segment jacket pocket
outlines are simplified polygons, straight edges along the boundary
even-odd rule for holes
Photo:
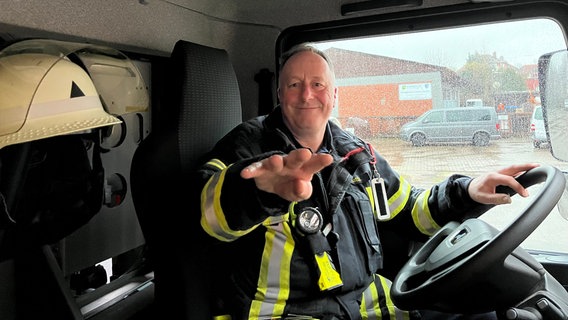
[[[374,216],[371,205],[367,196],[362,192],[348,192],[341,205],[346,222],[351,230],[352,234],[352,244],[353,248],[358,254],[360,261],[365,264],[367,268],[366,272],[371,273],[375,273],[382,265],[382,250]]]

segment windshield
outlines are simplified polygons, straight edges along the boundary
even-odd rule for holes
[[[545,137],[536,137],[531,127],[533,112],[540,104],[538,76],[538,60],[541,55],[566,48],[563,33],[555,21],[547,19],[533,19],[423,32],[319,42],[318,47],[326,52],[334,63],[338,88],[338,101],[333,116],[345,125],[348,118],[355,117],[365,120],[365,126],[352,125],[347,129],[366,139],[403,175],[417,187],[427,188],[454,173],[476,176],[514,163],[535,162],[557,166],[566,173],[568,164],[552,157]],[[558,205],[540,226],[522,245],[527,249],[568,252],[568,222],[561,216]],[[524,199],[517,196],[511,205],[498,206],[481,217],[499,230],[506,227],[528,204],[531,199]],[[431,109],[461,109],[450,123],[445,116],[440,122],[425,121],[408,126],[403,125],[424,118],[424,113]],[[489,106],[490,112],[482,117],[473,116],[472,109]],[[531,194],[539,193],[540,184],[528,189]]]

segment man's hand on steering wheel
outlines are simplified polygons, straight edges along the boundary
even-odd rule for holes
[[[496,172],[491,172],[477,177],[472,180],[468,188],[468,192],[471,198],[475,201],[484,204],[493,204],[495,205],[511,203],[511,198],[508,194],[496,192],[497,186],[508,186],[523,197],[528,197],[529,193],[515,178],[525,172],[539,166],[537,163],[527,163],[525,164],[517,164],[506,167]]]

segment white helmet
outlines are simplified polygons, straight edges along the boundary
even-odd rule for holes
[[[120,120],[104,111],[97,91],[90,77],[82,68],[65,57],[41,53],[20,53],[0,56],[0,149],[6,146],[65,134],[75,133],[94,128],[120,123]]]
[[[67,57],[81,66],[87,71],[99,94],[106,111],[114,115],[123,115],[129,113],[149,111],[149,94],[143,78],[137,66],[123,53],[113,48],[92,44],[71,42],[49,39],[28,39],[13,43],[2,51],[3,54],[38,53],[44,53],[60,57]]]
[[[116,115],[122,115],[130,113],[149,111],[149,97],[147,89],[142,77],[138,69],[128,57],[118,51],[110,52],[98,52],[95,47],[90,47],[89,50],[84,50],[76,53],[78,57],[85,66],[94,84],[101,96],[105,109],[110,113]]]

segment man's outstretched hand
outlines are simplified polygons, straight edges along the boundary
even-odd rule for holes
[[[333,159],[331,155],[313,153],[308,149],[298,149],[292,151],[287,155],[274,155],[270,157],[254,163],[248,166],[241,171],[241,177],[245,179],[254,179],[258,189],[275,194],[288,201],[299,201],[307,199],[312,195],[312,187],[311,182],[313,175],[332,163]]]

